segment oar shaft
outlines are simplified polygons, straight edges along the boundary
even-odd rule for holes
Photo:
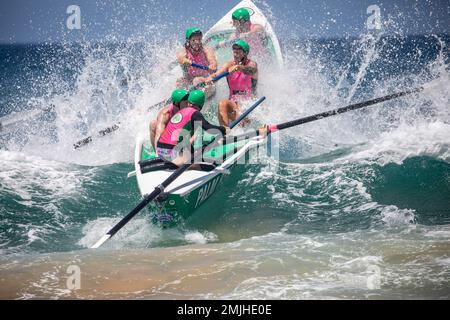
[[[99,131],[98,134],[100,136],[104,136],[119,129],[119,124],[115,124],[112,126]],[[77,149],[91,142],[92,142],[92,136],[90,136],[88,137],[83,139],[79,141],[74,144],[74,149]]]
[[[226,71],[224,72],[220,74],[219,74],[212,79],[213,82],[215,82],[219,80],[224,77],[228,76],[230,74],[228,73],[230,72]]]
[[[153,200],[160,194],[165,191],[163,190],[183,173],[187,169],[188,169],[191,164],[184,164],[172,174],[164,181],[160,185],[156,187],[154,191],[148,195],[126,216],[107,233],[112,237],[115,234],[126,224],[138,213],[149,203]]]
[[[169,104],[170,103],[170,99],[165,99],[167,100],[164,100],[153,105],[148,108],[147,111],[149,111],[155,109],[155,108],[164,106]]]
[[[170,183],[171,183],[190,167],[190,163],[183,165],[172,174],[168,178],[155,188],[153,192],[149,194],[130,212],[123,218],[112,228],[108,231],[106,235],[101,238],[98,242],[91,247],[92,249],[98,248],[105,242],[112,237],[124,226],[137,214],[144,208],[152,201],[158,197]]]
[[[267,97],[263,96],[244,112],[235,120],[230,124],[230,128],[232,128],[237,124],[250,113],[266,99],[266,98]]]
[[[192,63],[191,66],[197,68],[209,71],[209,67],[194,63]],[[178,64],[179,66],[179,62],[177,61],[173,61],[173,62],[169,64],[169,68],[173,68],[177,66]]]
[[[192,63],[192,67],[193,67],[204,70],[209,71],[209,68],[207,66],[199,65],[201,64]]]
[[[334,110],[328,111],[307,117],[288,122],[269,127],[271,132],[284,129],[314,121],[328,117],[336,115],[350,111],[359,109],[386,101],[401,97],[409,94],[421,91],[424,88],[415,88],[417,89],[409,90],[393,94],[370,100],[363,102],[354,104]]]
[[[273,124],[268,126],[268,132],[269,134],[277,131],[318,120],[350,111],[359,109],[404,96],[414,93],[422,91],[424,87],[420,87],[414,89],[392,94],[374,99],[359,103],[354,104],[344,107],[337,109],[324,112],[314,115],[283,123],[277,125]],[[260,135],[259,130],[254,130],[232,137],[236,140],[242,140],[251,138]]]

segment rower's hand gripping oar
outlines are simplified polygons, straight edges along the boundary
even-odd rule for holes
[[[370,100],[354,104],[344,107],[324,112],[314,115],[283,123],[277,125],[273,124],[266,127],[267,133],[268,134],[296,126],[325,118],[343,113],[350,111],[359,109],[370,106],[404,96],[422,91],[424,87],[420,87],[414,89],[388,95]],[[261,134],[260,129],[257,130],[235,136],[234,135],[234,140],[247,139]]]
[[[118,123],[99,131],[98,134],[99,137],[102,137],[106,135],[119,129],[119,124],[121,123]],[[90,136],[80,140],[74,144],[74,149],[77,149],[83,146],[92,142],[93,137],[91,136]],[[157,107],[161,107],[168,104],[170,101],[170,99],[167,99],[151,106],[147,109],[149,111]],[[225,72],[218,75],[212,79],[212,82],[215,82],[228,75],[230,73],[226,72]],[[204,84],[206,83],[200,83],[195,86],[194,86],[189,90],[195,90],[201,88],[206,85]],[[204,67],[205,66],[197,65],[200,67]]]
[[[206,71],[210,71],[209,67],[194,63],[192,63],[191,66],[196,68],[201,69]]]
[[[188,162],[184,164],[180,167],[158,186],[156,187],[154,191],[144,197],[144,199],[129,213],[101,238],[98,242],[94,244],[91,248],[98,248],[105,242],[113,236],[126,224],[150,202],[157,198],[160,194],[164,192],[165,188],[169,185],[175,180],[183,173],[193,164]],[[250,111],[243,114],[235,121],[230,125],[230,129],[236,126],[244,117],[248,115]],[[265,100],[265,97],[262,97],[252,105],[249,109],[253,110]],[[210,145],[218,144],[217,138],[211,141]],[[200,148],[200,152],[202,152],[203,148]],[[194,159],[196,158],[194,154]]]

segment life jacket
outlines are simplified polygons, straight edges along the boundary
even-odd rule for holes
[[[200,51],[197,55],[194,55],[189,48],[186,48],[186,55],[189,60],[193,63],[195,63],[204,66],[209,66],[209,63],[205,52],[203,48]],[[196,77],[208,77],[210,73],[206,70],[201,69],[190,66],[191,67],[186,67],[185,71],[185,75],[187,79],[192,79]]]
[[[236,71],[228,75],[227,79],[230,92],[229,95],[229,99],[235,101],[242,98],[247,99],[251,98],[253,92],[252,79],[251,75],[246,74],[240,71]],[[247,65],[249,62],[248,58],[244,65]]]
[[[165,129],[158,142],[158,147],[169,148],[174,148],[178,143],[180,139],[180,135],[182,131],[188,123],[190,123],[192,116],[197,110],[191,107],[187,107],[182,109],[174,115],[172,116]]]

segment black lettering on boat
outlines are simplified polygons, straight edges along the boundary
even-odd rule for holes
[[[197,198],[196,205],[195,203],[195,208],[198,206],[199,202],[199,201],[202,197],[203,196],[204,188],[202,187],[199,192]]]
[[[195,208],[196,208],[207,199],[208,199],[211,194],[213,193],[217,186],[222,176],[223,175],[219,175],[219,176],[206,184],[201,188],[198,194],[197,199],[195,206]]]

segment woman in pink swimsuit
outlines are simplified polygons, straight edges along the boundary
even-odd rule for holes
[[[192,86],[205,81],[205,80],[211,73],[216,71],[217,67],[217,62],[214,49],[208,46],[204,46],[202,43],[202,31],[198,28],[195,27],[187,29],[186,34],[186,42],[183,48],[177,51],[177,61],[182,66],[183,72],[183,77],[177,80],[177,87],[183,87],[188,90]],[[200,69],[192,66],[193,63],[203,66],[208,67],[209,70]]]
[[[256,63],[248,58],[250,50],[248,43],[240,39],[233,44],[233,60],[226,62],[216,73],[211,75],[206,81],[211,81],[214,76],[223,72],[227,71],[231,74],[227,75],[227,80],[229,88],[229,98],[220,101],[218,108],[218,118],[220,125],[227,126],[236,119],[240,112],[242,104],[253,98],[256,94],[256,89],[258,78],[258,68]]]

